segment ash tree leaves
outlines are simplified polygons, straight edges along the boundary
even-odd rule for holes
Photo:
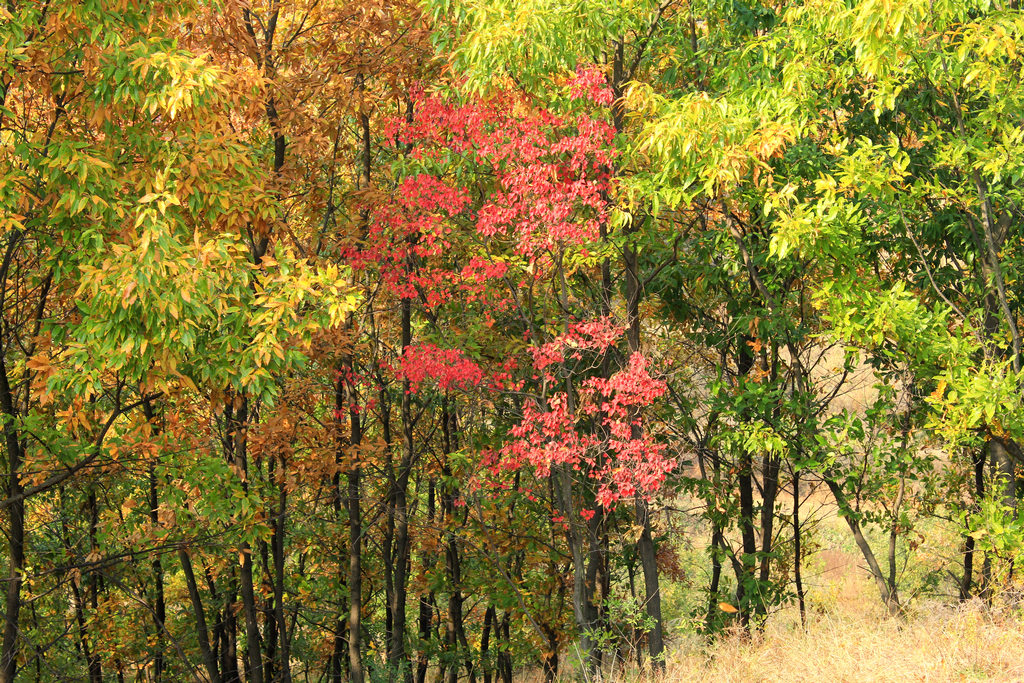
[[[114,246],[112,257],[95,266],[83,264],[78,307],[84,321],[74,332],[68,353],[71,368],[63,386],[55,384],[54,391],[93,390],[108,372],[140,378],[155,389],[180,379],[190,385],[213,389],[233,388],[269,399],[278,391],[273,378],[302,361],[315,331],[340,324],[346,313],[354,308],[355,298],[343,284],[342,273],[335,267],[315,269],[280,245],[258,265],[252,264],[249,248],[230,235],[182,243],[169,233],[158,209],[146,208],[140,212],[139,227],[145,234],[135,250]]]
[[[280,372],[302,362],[314,331],[338,324],[355,303],[355,296],[341,285],[345,273],[336,266],[316,267],[279,241],[259,264],[253,263],[251,233],[279,220],[280,214],[247,147],[229,132],[226,76],[208,58],[181,51],[169,35],[120,37],[121,28],[144,26],[147,8],[102,16],[73,12],[63,19],[87,34],[80,55],[62,54],[68,73],[52,77],[54,105],[47,140],[11,131],[14,175],[5,173],[3,188],[14,205],[6,214],[9,230],[30,230],[48,250],[41,256],[54,273],[57,287],[76,278],[76,318],[46,327],[55,348],[48,361],[63,369],[50,377],[51,392],[95,394],[114,376],[160,390],[179,381],[206,389],[231,387],[271,398],[278,390],[273,380]],[[41,67],[28,63],[15,68],[14,78],[35,78]],[[98,131],[84,142],[64,130],[73,125]]]
[[[609,36],[643,35],[669,4],[645,0],[618,0],[612,3],[589,0],[533,0],[513,6],[499,0],[476,3],[469,3],[440,0],[429,5],[433,17],[444,27],[435,33],[435,42],[440,49],[450,53],[453,64],[466,80],[466,87],[477,92],[488,90],[505,78],[513,77],[543,97],[551,97],[550,87],[552,79],[574,71],[578,66],[600,61],[609,53]]]

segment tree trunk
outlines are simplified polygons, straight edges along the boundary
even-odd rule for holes
[[[713,522],[712,527],[711,551],[712,571],[708,592],[708,605],[705,620],[705,629],[709,634],[714,630],[719,610],[718,605],[720,601],[719,594],[722,571],[721,555],[724,551],[724,541],[722,531],[717,522]]]
[[[744,448],[737,464],[737,474],[740,505],[741,556],[732,560],[737,582],[736,599],[740,624],[746,627],[750,625],[750,618],[756,607],[752,607],[751,603],[756,601],[758,596],[748,596],[748,587],[756,580],[753,572],[757,550],[754,523],[753,478],[753,460],[751,454]],[[749,339],[745,336],[740,339],[736,351],[737,375],[744,379],[754,367],[755,359],[748,344]]]
[[[395,528],[393,565],[394,579],[391,598],[392,628],[388,651],[389,676],[396,677],[411,683],[413,674],[407,656],[405,643],[407,616],[408,571],[410,555],[410,542],[408,520],[408,484],[414,456],[414,422],[411,399],[411,386],[408,379],[404,379],[402,385],[401,413],[402,425],[402,454],[392,496]],[[411,343],[411,300],[402,299],[401,346],[403,352]]]
[[[349,523],[349,590],[348,645],[349,683],[364,683],[364,671],[361,653],[362,572],[361,561],[362,534],[361,495],[361,466],[358,448],[362,442],[362,432],[354,374],[355,367],[351,353],[347,360],[349,373],[345,380],[349,403],[350,441],[354,449],[353,457],[355,461],[347,476],[347,503]],[[360,134],[362,146],[363,189],[370,185],[371,161],[371,145],[369,119],[368,113],[360,111]],[[365,229],[369,219],[368,214],[361,217]],[[361,79],[359,88],[363,89],[364,83]]]
[[[246,651],[245,660],[247,676],[250,683],[263,683],[263,668],[258,615],[254,586],[251,545],[247,541],[242,541],[239,548],[241,564],[239,579],[246,629]],[[227,437],[232,461],[242,479],[243,494],[249,496],[247,450],[248,402],[246,397],[238,397],[238,406],[236,410],[231,404],[225,410]]]
[[[770,563],[769,556],[773,549],[773,541],[775,510],[775,504],[778,492],[779,473],[781,465],[781,459],[777,456],[766,453],[763,460],[763,467],[764,477],[761,516],[761,532],[762,536],[760,565],[759,570],[759,580],[763,585],[768,582],[770,575]],[[765,614],[765,607],[762,600],[759,604],[761,614]]]
[[[442,512],[445,529],[445,567],[450,586],[446,640],[449,653],[458,653],[461,647],[465,660],[465,666],[470,683],[475,683],[476,677],[465,631],[463,609],[463,596],[461,590],[461,561],[457,539],[454,529],[456,524],[454,501],[459,495],[458,489],[451,486],[452,472],[449,462],[450,455],[459,449],[457,415],[447,396],[442,402],[442,446],[443,450],[442,475],[445,481],[442,490]],[[457,683],[459,667],[457,662],[460,658],[456,655],[451,660],[446,679],[448,683]]]
[[[965,535],[963,567],[963,574],[960,584],[960,601],[967,601],[971,596],[974,569],[975,539],[968,531]],[[972,455],[972,460],[974,475],[975,497],[975,507],[979,506],[985,494],[984,483],[985,452],[977,449]]]
[[[799,470],[794,469],[793,476],[793,514],[794,550],[794,577],[802,626],[806,628],[806,617],[805,594],[802,579],[801,536],[801,529],[799,517],[800,501],[800,474]]]
[[[89,537],[91,554],[98,554],[98,501],[95,489],[91,489],[87,499],[87,509],[89,516]],[[88,575],[89,601],[93,616],[97,613],[100,589],[100,573],[94,569],[90,569]],[[89,683],[103,683],[102,662],[93,642],[91,648],[92,652],[88,658]]]
[[[238,668],[238,655],[236,606],[237,600],[237,579],[234,566],[232,566],[223,596],[221,616],[218,624],[220,648],[221,676],[225,683],[237,683],[242,680]],[[215,586],[211,575],[207,571],[207,582],[210,587],[211,593],[216,600]]]
[[[362,572],[361,565],[361,551],[362,529],[360,490],[361,469],[357,464],[348,475],[349,541],[349,575],[348,579],[350,600],[348,628],[349,635],[348,644],[349,679],[351,683],[364,683],[364,671],[361,653]]]
[[[503,616],[500,626],[500,635],[504,645],[498,659],[498,666],[502,679],[502,683],[513,683],[513,672],[511,652],[510,626],[511,618],[511,613],[506,611]]]
[[[280,683],[291,683],[290,656],[290,646],[284,608],[285,554],[286,517],[287,513],[286,460],[282,454],[279,461],[280,474],[277,516],[273,527],[272,552],[274,567],[274,618],[277,628],[279,643],[279,658],[277,667],[280,672]]]
[[[492,683],[493,667],[490,658],[489,649],[491,632],[495,625],[496,619],[496,611],[493,605],[487,607],[485,612],[483,628],[480,647],[480,660],[483,673],[483,683]]]
[[[221,677],[218,670],[217,661],[211,649],[209,639],[209,632],[207,627],[203,605],[195,577],[191,559],[184,548],[179,548],[178,555],[183,572],[190,600],[192,604],[196,635],[200,650],[201,657],[210,683],[220,683]]]
[[[435,596],[433,590],[420,596],[418,625],[419,629],[419,645],[417,655],[417,668],[415,678],[416,683],[425,683],[429,662],[426,649],[431,637]],[[432,529],[436,520],[435,500],[436,482],[434,477],[430,477],[428,484],[427,515],[427,528]],[[433,552],[423,558],[424,571],[430,569],[437,560]]]
[[[23,445],[19,439],[16,426],[17,415],[11,388],[9,384],[5,353],[0,352],[0,407],[4,415],[3,428],[7,459],[7,479],[6,494],[9,499],[16,499],[8,511],[8,571],[5,596],[3,640],[0,650],[0,683],[13,683],[17,666],[19,627],[19,614],[21,606],[21,588],[25,563],[25,505],[21,480],[21,468],[24,461]],[[18,236],[13,234],[8,236],[9,243],[2,271],[5,280],[0,285],[5,286],[6,277]]]
[[[164,642],[165,638],[166,608],[164,585],[164,574],[160,552],[156,552],[153,556],[152,565],[154,580],[154,624],[156,632],[155,652],[153,657],[154,671],[154,683],[161,683],[165,665]],[[156,462],[149,467],[149,512],[151,528],[155,531],[159,525],[158,515],[159,501]],[[149,421],[153,419],[147,403],[146,408],[146,416]]]
[[[559,661],[559,644],[556,630],[545,624],[543,627],[547,640],[546,645],[547,649],[543,654],[543,667],[545,683],[554,683],[558,677]]]
[[[824,481],[832,492],[862,554],[879,591],[882,600],[891,616],[897,616],[903,613],[895,585],[890,585],[882,571],[874,554],[862,531],[856,512],[849,505],[838,483],[826,477]]]
[[[638,496],[635,503],[636,520],[642,530],[637,543],[637,550],[643,571],[646,595],[645,600],[646,613],[652,624],[647,634],[649,653],[654,670],[663,672],[665,668],[664,653],[664,635],[661,608],[660,583],[651,526],[650,509],[646,500]],[[638,255],[628,243],[623,250],[626,286],[627,336],[630,356],[641,352],[640,333],[640,302],[642,294],[639,276]],[[632,429],[634,439],[640,438],[643,430],[641,416],[637,416]]]
[[[9,563],[4,615],[5,620],[2,650],[0,654],[0,683],[14,683],[17,663],[19,627],[18,621],[22,598],[20,593],[25,562],[25,528],[24,519],[25,509],[24,500],[20,499],[10,506],[8,516],[8,557]],[[14,429],[10,421],[5,421],[4,428],[7,433],[8,477],[6,493],[9,498],[21,495],[23,490],[20,479],[20,470],[23,459],[21,445],[13,434]],[[0,368],[0,382],[6,385],[6,372]],[[0,389],[0,395],[7,394],[5,386]]]

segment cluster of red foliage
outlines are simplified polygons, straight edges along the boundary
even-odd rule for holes
[[[557,252],[571,247],[581,251],[598,241],[608,218],[609,170],[614,160],[613,127],[602,119],[582,114],[561,117],[507,94],[461,106],[417,90],[414,94],[412,118],[392,121],[387,136],[422,168],[399,183],[392,201],[376,213],[365,240],[348,255],[354,268],[376,268],[387,285],[402,298],[417,298],[428,310],[453,302],[481,306],[488,323],[512,307],[516,289],[547,270]],[[553,467],[566,465],[593,482],[597,502],[608,509],[621,500],[655,493],[675,464],[655,438],[641,428],[642,412],[666,392],[665,383],[651,375],[647,358],[637,353],[609,377],[579,376],[573,388],[526,401],[505,446],[482,457],[495,482],[505,472],[528,466],[540,477],[549,476]],[[460,349],[421,343],[406,346],[394,371],[417,394],[426,385],[442,390],[523,388],[525,380],[513,381],[514,362],[478,363]],[[568,324],[565,333],[532,346],[531,379],[555,385],[568,364],[605,353],[621,340],[626,327],[607,316]],[[606,107],[612,94],[599,70],[582,67],[569,85],[571,95]],[[464,172],[437,178],[424,170],[441,161],[450,169],[454,158],[462,161]],[[451,178],[487,178],[471,190],[455,183]],[[461,248],[471,254],[460,266],[446,255]]]
[[[501,450],[501,459],[495,462],[495,468],[514,469],[530,465],[539,476],[549,476],[553,465],[568,465],[597,482],[596,501],[606,508],[637,495],[649,496],[658,490],[677,461],[665,455],[665,446],[639,428],[641,412],[667,392],[665,382],[650,375],[647,358],[637,352],[625,366],[607,378],[591,377],[581,382],[572,402],[566,391],[555,392],[545,400],[528,403],[524,406],[522,420],[509,432],[512,439]],[[602,352],[618,340],[623,330],[607,317],[571,326],[569,332],[533,350],[535,368],[546,372],[550,379],[555,378],[548,368],[569,358],[579,359],[583,350]],[[600,425],[598,430],[587,430],[583,422]],[[593,516],[593,511],[584,510],[584,517]]]

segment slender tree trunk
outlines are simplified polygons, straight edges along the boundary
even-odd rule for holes
[[[766,584],[770,575],[770,563],[768,555],[773,551],[773,542],[775,507],[778,490],[779,473],[781,464],[780,458],[767,453],[763,461],[764,481],[763,488],[761,518],[761,530],[762,538],[761,551],[762,555],[759,570],[759,581]]]
[[[588,521],[586,527],[588,547],[586,573],[586,592],[590,598],[587,602],[587,620],[596,632],[601,628],[599,602],[601,558],[601,540],[600,527],[602,516],[601,511],[597,511],[595,515]],[[589,673],[592,680],[600,680],[602,659],[602,648],[595,645],[587,662]]]
[[[553,495],[559,514],[566,520],[565,529],[566,539],[572,559],[573,575],[573,590],[572,597],[573,615],[579,633],[581,656],[589,668],[593,655],[594,643],[592,636],[593,625],[590,620],[591,613],[590,604],[591,596],[588,590],[583,540],[573,498],[573,471],[567,462],[552,466]],[[560,253],[557,260],[558,294],[564,318],[564,329],[568,333],[570,323],[568,295],[563,261]],[[571,375],[565,369],[564,378],[568,415],[576,415],[575,392]]]
[[[339,598],[338,614],[335,623],[332,652],[329,663],[327,675],[330,683],[341,683],[345,679],[346,663],[348,656],[348,616],[344,614],[344,609]],[[338,444],[336,450],[336,464],[338,468],[331,479],[334,490],[333,510],[336,519],[340,524],[342,509],[347,509],[346,493],[343,488],[341,471],[342,463],[342,424],[339,416],[335,425]],[[350,549],[346,547],[338,551],[337,563],[338,583],[340,588],[348,588],[348,567]],[[339,377],[336,386],[335,414],[340,416],[344,403],[344,394],[342,381]]]
[[[236,613],[237,595],[238,591],[236,569],[232,566],[223,595],[221,617],[218,626],[220,633],[220,649],[221,675],[225,683],[237,683],[242,680],[238,667],[237,618]],[[215,600],[217,595],[212,577],[207,570],[207,582]]]
[[[20,499],[10,506],[8,516],[8,569],[4,616],[5,620],[2,650],[0,654],[0,683],[14,683],[17,663],[19,627],[18,619],[21,606],[21,587],[25,562],[25,526],[24,521],[25,507],[24,500]],[[23,460],[21,445],[13,434],[14,427],[8,420],[3,426],[7,433],[8,479],[6,493],[9,498],[22,495],[23,490],[20,478],[20,470]],[[0,368],[0,381],[6,386],[6,371]],[[0,389],[0,401],[5,393],[9,396],[5,386]]]
[[[965,533],[963,568],[963,574],[960,585],[960,599],[964,601],[970,599],[971,595],[974,569],[975,539],[970,533]],[[979,506],[985,494],[984,483],[985,452],[979,449],[972,454],[972,460],[974,476],[975,496],[975,507]]]
[[[847,500],[838,483],[826,477],[824,481],[832,492],[862,554],[879,591],[882,600],[890,614],[894,616],[900,615],[902,611],[897,590],[895,585],[890,585],[882,571],[872,549],[864,536],[855,510],[850,507]]]
[[[485,612],[483,628],[480,647],[480,660],[483,673],[483,683],[492,683],[493,668],[489,652],[490,638],[492,630],[495,626],[496,620],[496,611],[493,605],[487,607]]]
[[[346,391],[349,399],[350,440],[354,450],[353,457],[355,461],[347,476],[347,508],[349,520],[349,594],[348,645],[349,683],[363,683],[365,677],[362,656],[361,639],[362,625],[361,618],[363,601],[362,590],[362,549],[361,470],[359,447],[362,443],[362,430],[354,374],[355,370],[354,357],[350,354],[347,359]],[[367,189],[370,185],[371,161],[371,146],[369,116],[364,110],[360,112],[360,132],[362,147],[362,186]],[[360,217],[365,230],[370,217],[366,214]],[[364,81],[360,80],[361,92],[364,87]]]
[[[433,590],[420,596],[419,603],[419,616],[418,620],[420,644],[417,655],[417,667],[415,679],[416,683],[425,683],[429,664],[429,658],[426,650],[431,638],[435,595]],[[436,500],[435,496],[436,488],[435,477],[430,477],[428,484],[427,515],[427,527],[432,529],[436,519]],[[432,553],[424,558],[424,570],[430,569],[437,558]]]
[[[279,461],[278,504],[277,516],[273,527],[272,550],[274,569],[274,618],[277,628],[279,643],[279,659],[280,683],[291,683],[290,654],[290,644],[285,616],[284,603],[286,519],[287,512],[286,459],[282,454]]]
[[[154,580],[154,616],[156,635],[155,649],[153,657],[154,668],[154,683],[161,683],[165,664],[164,642],[165,638],[166,608],[163,567],[160,553],[156,552],[153,556],[152,565]],[[158,510],[159,506],[158,483],[156,468],[156,461],[149,467],[149,514],[151,527],[154,531],[159,527]],[[146,418],[151,421],[153,416],[148,404],[145,404]]]
[[[450,653],[457,653],[462,648],[468,677],[471,683],[475,683],[476,677],[465,631],[463,609],[463,597],[461,589],[461,560],[455,532],[456,520],[454,502],[459,494],[458,489],[451,486],[452,474],[449,462],[450,455],[459,449],[457,414],[452,405],[449,398],[445,397],[442,404],[442,446],[443,450],[442,473],[445,483],[442,489],[442,510],[445,527],[445,549],[446,571],[450,586],[446,635],[447,646]],[[458,656],[453,656],[447,675],[447,683],[458,683]]]
[[[513,672],[511,652],[511,642],[510,633],[511,613],[506,611],[503,616],[500,626],[501,639],[504,645],[498,659],[498,666],[503,683],[513,683]]]
[[[394,561],[396,520],[395,495],[397,485],[390,439],[385,438],[385,452],[386,458],[385,469],[388,482],[386,497],[386,517],[382,547],[382,556],[384,573],[385,607],[385,625],[384,633],[387,656],[390,661],[393,638],[394,611],[395,571]]]
[[[192,604],[196,635],[202,660],[210,683],[220,683],[222,679],[218,670],[217,661],[210,646],[209,635],[202,602],[195,577],[191,559],[187,551],[183,548],[179,548],[178,555],[183,572],[190,600]],[[226,683],[230,683],[230,679],[226,679]]]
[[[712,527],[711,551],[712,571],[708,592],[709,592],[707,612],[705,619],[705,627],[708,634],[713,631],[717,620],[721,577],[723,568],[721,559],[721,555],[724,551],[724,542],[721,528],[717,522],[713,522]]]
[[[1015,464],[1007,445],[1003,440],[996,438],[989,439],[988,447],[993,470],[997,481],[1001,488],[1002,505],[1016,512],[1017,506]]]
[[[240,591],[242,599],[246,628],[246,667],[248,680],[252,683],[263,683],[263,668],[261,660],[262,654],[260,645],[259,622],[254,589],[251,550],[248,543],[243,543],[241,547],[242,558],[240,574]]]
[[[361,560],[362,525],[361,514],[361,468],[357,466],[348,474],[349,538],[349,586],[350,600],[348,630],[349,634],[348,648],[349,676],[350,683],[364,683],[364,671],[361,653],[362,573]]]
[[[92,650],[88,635],[84,611],[83,598],[78,578],[73,577],[70,583],[72,607],[74,612],[75,620],[78,630],[78,649],[84,659],[87,673],[91,676]]]
[[[794,546],[794,577],[802,626],[806,628],[806,615],[805,594],[802,580],[801,531],[799,512],[801,500],[800,495],[800,474],[799,470],[794,469],[793,476],[793,518]]]
[[[753,462],[751,454],[745,448],[740,455],[737,465],[737,474],[740,505],[741,556],[732,560],[737,582],[737,606],[741,625],[749,627],[751,614],[756,611],[757,595],[748,596],[749,588],[755,579],[753,571],[757,550],[754,522],[753,479]],[[742,337],[737,348],[736,355],[738,376],[744,378],[752,371],[755,359],[747,342],[748,338]]]
[[[245,658],[247,677],[250,683],[263,683],[263,668],[258,615],[254,586],[252,554],[249,542],[244,540],[240,545],[239,550],[241,556],[239,582],[246,628],[246,653]],[[232,461],[241,477],[244,495],[249,495],[247,450],[248,402],[246,397],[239,397],[239,404],[236,410],[230,404],[225,411],[226,419],[225,427],[228,432],[227,437],[231,450]]]
[[[225,683],[238,683],[242,681],[242,673],[239,668],[238,618],[236,613],[233,611],[226,615],[224,638],[223,658],[224,662],[223,675]],[[237,586],[237,577],[233,575],[232,580],[233,584],[232,589],[233,593],[230,602],[233,610],[238,601]]]
[[[557,632],[550,626],[545,623],[542,627],[545,633],[547,639],[546,650],[543,655],[543,667],[545,683],[554,683],[558,677],[559,663],[559,645]]]
[[[24,491],[21,481],[21,468],[24,461],[24,451],[16,427],[17,414],[8,376],[6,349],[0,349],[0,409],[3,413],[3,429],[7,463],[6,496],[17,500],[8,508],[8,567],[4,613],[3,641],[0,650],[0,683],[13,683],[17,666],[19,627],[19,614],[21,606],[21,588],[25,563],[25,502],[21,497]],[[2,269],[3,280],[0,284],[5,295],[0,298],[0,305],[6,301],[6,279],[16,246],[20,239],[20,234],[10,234],[8,238],[8,244]],[[2,334],[0,341],[6,345],[11,343],[6,334]],[[0,327],[7,328],[6,321],[0,318]]]
[[[359,448],[362,442],[362,429],[355,386],[353,362],[351,356],[347,360],[348,365],[345,379],[345,390],[347,394],[350,431],[350,441],[353,451],[352,456],[354,461],[347,475],[347,508],[349,523],[348,563],[349,567],[348,581],[349,591],[348,639],[348,667],[350,683],[364,683],[364,672],[361,652],[362,576],[361,554],[362,540],[361,489],[361,470]]]
[[[414,457],[414,421],[410,380],[404,379],[402,385],[401,413],[402,425],[402,455],[392,495],[395,525],[394,551],[394,583],[391,598],[392,626],[388,655],[389,675],[411,683],[412,673],[406,650],[407,598],[410,545],[408,518],[408,484]],[[403,298],[401,306],[402,313],[401,330],[401,350],[406,349],[412,343],[411,326],[411,301]]]
[[[638,496],[635,503],[636,520],[642,529],[637,544],[637,551],[643,571],[646,595],[645,600],[646,613],[652,624],[647,634],[649,651],[653,669],[664,672],[664,635],[661,608],[660,582],[652,533],[650,509],[646,500]],[[626,286],[627,336],[630,355],[641,353],[640,332],[640,302],[642,295],[639,273],[638,254],[628,242],[623,251]],[[638,415],[632,428],[634,439],[641,438],[643,429],[641,419]]]
[[[97,534],[98,532],[98,501],[96,491],[91,489],[87,499],[87,509],[89,516],[89,530],[90,552],[96,555],[99,551]],[[99,601],[100,585],[100,575],[97,570],[91,569],[88,574],[89,605],[93,615],[97,614]],[[90,683],[103,683],[102,662],[93,642],[92,652],[88,659],[88,667]]]
[[[262,658],[264,670],[263,677],[266,682],[275,681],[277,674],[279,643],[278,623],[276,617],[276,588],[277,584],[271,555],[276,544],[277,526],[277,512],[274,501],[269,496],[266,500],[264,516],[271,526],[271,541],[258,540],[258,544],[265,583],[271,590],[265,592],[261,612],[263,616],[264,628],[262,640]],[[261,474],[263,460],[267,462],[267,474],[266,485],[271,491],[277,478],[277,471],[276,459],[272,457],[261,457],[254,462],[255,468]]]
[[[894,589],[897,584],[897,544],[899,532],[899,513],[903,502],[905,491],[905,475],[901,473],[897,499],[893,510],[889,533],[887,558],[888,566],[888,577],[887,581],[890,589]]]
[[[721,575],[722,575],[722,558],[725,551],[722,527],[717,518],[717,510],[712,515],[712,536],[710,548],[711,552],[712,572],[709,588],[708,605],[705,620],[706,631],[711,634],[717,621]],[[717,449],[706,449],[707,437],[703,441],[700,452],[701,456],[706,452],[710,459],[712,471],[711,478],[716,497],[721,485],[721,458]],[[708,436],[712,428],[712,421],[708,422]]]

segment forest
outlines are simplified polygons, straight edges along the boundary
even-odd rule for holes
[[[0,682],[293,683],[713,680],[706,667],[729,667],[781,625],[817,644],[831,604],[847,595],[821,578],[840,555],[864,590],[865,609],[899,639],[930,613],[959,614],[974,634],[1002,624],[996,648],[1009,667],[985,673],[983,660],[940,680],[1024,680],[1022,305],[1024,298],[1024,16],[1016,0],[4,0],[0,8],[0,601]],[[833,680],[925,680],[853,673]],[[806,680],[782,673],[720,680]]]

